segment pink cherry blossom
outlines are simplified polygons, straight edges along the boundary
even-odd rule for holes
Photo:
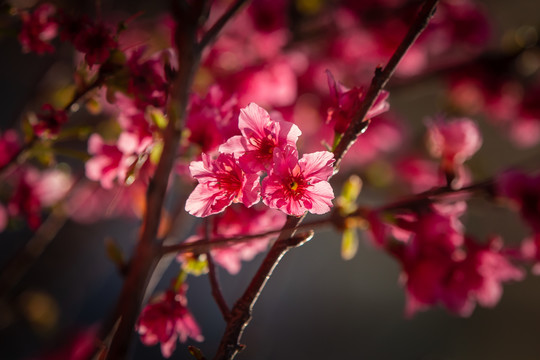
[[[332,99],[332,105],[328,110],[327,122],[334,123],[335,132],[340,133],[344,133],[360,108],[365,96],[365,90],[358,88],[348,89],[342,85],[336,82],[331,72],[327,70],[328,84],[330,91],[330,95]],[[388,92],[383,90],[378,96],[370,109],[366,115],[366,119],[372,118],[389,110],[389,104],[386,100],[388,97]]]
[[[286,221],[286,217],[284,213],[279,211],[267,208],[262,205],[258,205],[248,208],[240,204],[233,204],[222,213],[213,217],[210,235],[215,239],[262,233],[272,230],[277,230],[282,228]],[[247,242],[242,242],[226,247],[220,248],[216,248],[211,251],[214,261],[223,267],[231,274],[237,274],[240,270],[242,261],[250,261],[259,253],[267,249],[268,243],[272,236],[254,238]],[[190,237],[185,241],[195,241],[203,238],[205,230],[202,226],[197,235]],[[182,262],[184,257],[181,253],[177,259]]]
[[[202,98],[197,95],[193,95],[190,100],[190,108],[188,117],[186,121],[186,126],[190,131],[189,142],[193,144],[199,145],[203,152],[208,154],[215,150],[224,142],[231,137],[239,134],[238,123],[239,109],[237,105],[237,100],[235,96],[226,96],[219,86],[211,86],[206,96]]]
[[[59,133],[62,125],[66,123],[68,119],[66,112],[62,109],[58,110],[54,108],[50,104],[46,104],[42,106],[42,111],[37,117],[34,122],[31,121],[32,128],[35,134],[40,137],[45,138],[55,138]]]
[[[118,146],[113,144],[105,143],[99,134],[93,134],[88,141],[88,151],[93,157],[86,162],[85,167],[86,171],[86,175],[90,180],[99,181],[104,188],[108,189],[112,188],[116,179],[123,183],[125,182],[129,166],[133,163],[132,159],[127,158]]]
[[[492,238],[487,245],[478,245],[470,239],[466,239],[466,251],[457,251],[445,257],[441,254],[437,257],[425,258],[406,268],[407,294],[407,315],[412,315],[417,311],[440,302],[451,311],[463,316],[469,316],[472,312],[476,303],[486,307],[492,307],[496,305],[502,294],[502,288],[501,283],[513,280],[518,281],[523,279],[524,272],[509,262],[501,252],[502,242],[496,238]]]
[[[1,134],[0,135],[0,168],[1,168],[8,164],[13,158],[13,157],[17,155],[20,149],[20,143],[19,138],[16,131],[12,130],[8,130]]]
[[[36,230],[41,225],[41,207],[42,205],[36,191],[36,185],[39,179],[39,172],[34,169],[31,168],[27,169],[23,169],[19,175],[17,184],[9,201],[7,209],[10,216],[24,216],[29,226],[32,230]]]
[[[220,152],[233,153],[240,158],[240,164],[245,171],[252,172],[263,171],[270,168],[272,165],[274,150],[278,148],[283,150],[287,146],[296,147],[296,142],[301,133],[300,129],[292,123],[280,120],[272,120],[268,112],[254,103],[250,103],[247,107],[240,110],[239,123],[239,127],[242,135],[233,137],[220,147]]]
[[[297,152],[294,148],[288,147],[283,151],[279,149],[274,150],[274,164],[268,176],[263,180],[262,185],[263,202],[270,207],[279,209],[289,215],[300,216],[306,211],[316,214],[323,214],[329,211],[334,197],[333,190],[327,180],[332,175],[334,159],[332,153],[324,151],[306,154],[299,160]]]
[[[102,64],[109,58],[111,51],[117,48],[117,43],[111,35],[111,31],[105,24],[101,23],[94,24],[88,23],[74,39],[74,44],[76,49],[85,55],[85,59],[88,65],[92,66],[95,64]]]
[[[535,233],[540,233],[540,175],[529,175],[516,170],[511,170],[499,175],[496,182],[496,187],[498,195],[509,199],[514,203],[524,219],[531,227]]]
[[[471,119],[465,118],[450,119],[449,122],[440,117],[428,123],[428,147],[430,152],[433,156],[442,158],[444,162],[451,164],[461,164],[473,156],[480,148],[482,144],[482,137],[479,128]]]
[[[53,16],[57,10],[52,4],[44,3],[39,6],[31,13],[25,11],[21,11],[22,28],[18,37],[23,49],[23,52],[27,53],[32,51],[38,54],[42,54],[46,52],[52,53],[55,49],[49,42],[57,35],[58,25]]]
[[[139,334],[143,344],[150,346],[160,343],[162,355],[166,358],[169,358],[175,350],[177,339],[181,342],[186,342],[188,337],[200,342],[203,338],[199,327],[195,320],[187,308],[187,300],[185,294],[188,286],[184,285],[179,292],[169,290],[154,299],[154,301],[146,306],[141,313],[136,326],[136,330]]]
[[[240,202],[249,207],[253,205],[259,201],[260,189],[259,176],[255,174],[247,174],[240,167],[232,154],[221,153],[214,161],[208,155],[203,153],[202,156],[203,161],[193,161],[190,165],[190,171],[192,176],[197,179],[199,183],[187,199],[185,208],[190,214],[200,217],[205,217],[222,211],[233,202]]]
[[[164,66],[160,53],[155,54],[149,58],[144,57],[146,48],[142,47],[132,52],[127,61],[127,65],[129,73],[127,93],[134,97],[135,103],[139,109],[144,110],[148,106],[153,106],[159,108],[163,107],[166,103],[168,94],[167,81],[164,70]]]

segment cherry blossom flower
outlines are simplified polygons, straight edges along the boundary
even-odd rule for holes
[[[133,96],[136,104],[139,109],[144,110],[148,106],[153,106],[159,108],[163,107],[166,103],[167,99],[167,82],[165,76],[163,63],[158,54],[148,59],[143,59],[146,48],[141,47],[132,52],[127,61],[127,66],[129,70],[127,93]]]
[[[432,156],[442,158],[444,162],[452,164],[461,164],[473,156],[480,148],[482,144],[482,137],[478,126],[471,120],[467,118],[459,118],[446,121],[440,117],[428,123],[428,148]]]
[[[222,211],[233,202],[240,202],[249,207],[253,205],[259,201],[260,190],[259,175],[253,174],[245,173],[240,167],[232,154],[221,153],[214,161],[208,155],[203,153],[202,156],[202,161],[193,161],[190,165],[190,171],[192,176],[197,179],[199,183],[186,201],[185,209],[192,215],[200,217],[205,217]]]
[[[498,195],[509,199],[514,203],[524,219],[531,227],[535,233],[540,234],[540,175],[529,175],[516,170],[511,170],[499,175],[496,181],[496,187]]]
[[[227,97],[221,89],[217,86],[211,86],[205,98],[194,95],[191,98],[189,114],[186,122],[186,126],[190,131],[189,139],[190,143],[199,145],[202,151],[207,154],[215,150],[229,138],[239,134],[238,123],[239,110],[237,106],[237,100],[235,96]]]
[[[186,342],[188,337],[200,342],[203,338],[199,327],[195,320],[187,308],[187,300],[185,293],[187,289],[186,284],[177,292],[169,290],[155,298],[153,302],[145,306],[137,322],[136,329],[140,336],[141,342],[147,346],[151,346],[160,343],[162,355],[166,358],[169,358],[175,350],[177,339],[181,342]]]
[[[92,134],[88,141],[88,151],[93,157],[87,161],[85,165],[86,175],[89,179],[100,182],[103,187],[107,189],[111,189],[116,179],[123,183],[126,180],[128,169],[132,164],[134,159],[126,156],[122,150],[127,150],[113,144],[105,143],[99,134]],[[122,141],[119,138],[119,144],[134,145],[130,140]]]
[[[117,48],[117,43],[110,34],[111,30],[106,27],[102,22],[97,24],[90,24],[81,31],[75,38],[74,45],[77,50],[85,54],[85,59],[89,66],[93,66],[95,64],[102,64],[108,59],[111,51]]]
[[[282,212],[258,205],[248,208],[240,204],[233,204],[222,213],[215,216],[213,220],[210,234],[213,239],[224,238],[261,233],[275,229],[281,229],[286,220],[286,215]],[[242,242],[226,247],[212,249],[211,253],[215,262],[220,265],[233,275],[238,273],[241,268],[241,261],[250,261],[259,253],[267,249],[268,243],[272,236],[254,238],[247,242]],[[186,241],[197,241],[204,237],[204,227],[200,227],[198,234],[188,238]],[[184,261],[185,255],[181,254],[177,257],[180,262]]]
[[[242,135],[233,137],[220,147],[219,152],[233,153],[240,158],[240,164],[244,171],[252,172],[263,171],[270,168],[272,165],[274,150],[278,148],[284,150],[286,146],[296,147],[296,142],[301,133],[300,129],[292,123],[280,120],[273,120],[266,110],[251,102],[248,106],[240,110],[239,122],[238,124]]]
[[[305,154],[299,161],[297,151],[293,148],[288,146],[285,150],[275,149],[274,154],[274,164],[268,176],[263,180],[262,185],[263,202],[271,208],[279,209],[289,215],[300,216],[306,211],[316,214],[323,214],[329,211],[334,197],[333,190],[327,180],[332,175],[334,159],[332,153],[325,151]]]
[[[474,155],[480,148],[482,144],[482,136],[478,127],[473,121],[467,118],[458,118],[447,122],[440,117],[428,123],[427,144],[431,155],[435,157],[441,158],[441,168],[447,178],[447,181],[451,181],[451,185],[458,188],[464,185],[465,171],[463,163]]]
[[[16,131],[12,130],[8,130],[1,134],[0,135],[0,168],[1,168],[8,164],[13,158],[13,157],[17,155],[20,149],[19,138]]]
[[[39,173],[34,169],[23,169],[18,180],[17,184],[9,201],[7,209],[10,216],[24,216],[29,226],[32,230],[36,230],[41,225],[41,203],[35,188],[39,178]]]
[[[42,106],[42,113],[38,114],[34,121],[31,124],[34,132],[37,136],[45,138],[55,138],[59,133],[62,125],[68,121],[67,113],[63,109],[58,110],[54,109],[51,104],[46,104]]]
[[[334,128],[336,133],[344,133],[352,120],[361,107],[365,94],[364,89],[358,88],[348,89],[342,85],[336,82],[331,72],[327,70],[328,84],[332,101],[332,105],[328,110],[327,123],[334,122]],[[366,115],[366,119],[370,119],[389,110],[389,104],[386,100],[388,97],[388,92],[383,90],[378,96],[370,109]]]
[[[435,305],[439,301],[451,311],[463,316],[469,316],[472,312],[476,303],[486,307],[492,307],[496,305],[502,294],[502,288],[501,283],[513,280],[518,281],[523,279],[524,272],[509,262],[501,252],[502,242],[497,238],[491,238],[487,245],[480,245],[475,243],[470,239],[466,239],[466,252],[461,251],[453,253],[446,257],[442,256],[423,259],[407,270],[407,313],[410,317],[417,311],[429,306]]]
[[[21,11],[22,28],[18,38],[23,48],[23,52],[27,53],[32,51],[38,54],[42,54],[46,52],[52,53],[55,49],[49,42],[57,35],[58,25],[53,16],[57,10],[52,4],[44,3],[39,6],[31,13],[25,11]]]

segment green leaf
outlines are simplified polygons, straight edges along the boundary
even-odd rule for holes
[[[118,246],[113,238],[106,238],[105,241],[105,245],[108,257],[115,264],[121,269],[125,266],[125,259],[122,251]]]
[[[188,349],[191,355],[195,357],[195,359],[200,360],[206,360],[202,352],[199,348],[190,345],[189,347],[188,345]]]
[[[183,258],[182,267],[183,271],[192,275],[197,276],[208,273],[208,265],[205,253],[198,256],[186,256]]]
[[[158,128],[163,129],[167,126],[168,120],[161,110],[153,108],[148,112],[152,121]]]
[[[342,240],[341,249],[341,255],[344,260],[349,260],[353,258],[357,252],[358,248],[358,239],[357,232],[355,228],[344,229]]]

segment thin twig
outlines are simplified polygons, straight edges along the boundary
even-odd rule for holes
[[[427,0],[422,7],[414,22],[405,37],[396,50],[383,70],[379,66],[376,70],[369,89],[359,110],[355,115],[351,123],[334,152],[335,160],[336,158],[335,168],[339,169],[340,162],[347,151],[355,142],[359,134],[364,130],[367,125],[364,119],[370,109],[376,100],[379,94],[384,88],[396,69],[399,63],[405,54],[426,27],[430,19],[434,14],[438,0]]]
[[[25,154],[27,150],[31,149],[36,143],[39,139],[35,136],[33,136],[26,142],[25,142],[11,158],[8,162],[0,166],[0,178],[15,164],[22,161]],[[100,86],[104,80],[106,76],[99,75],[94,81],[75,93],[75,94],[69,103],[62,108],[63,111],[70,112],[74,112],[73,105],[74,105],[81,100],[92,90]]]
[[[225,321],[228,321],[230,317],[230,311],[222,292],[217,275],[216,268],[210,251],[207,251],[206,254],[207,261],[209,273],[208,273],[211,286],[211,292],[223,316]]]
[[[161,243],[157,237],[165,195],[179,144],[189,96],[189,92],[201,56],[196,45],[196,23],[198,19],[190,18],[189,13],[178,7],[183,4],[174,1],[174,14],[179,25],[175,33],[176,47],[181,65],[172,86],[168,107],[169,122],[164,132],[164,144],[162,153],[155,172],[149,184],[146,199],[146,209],[140,235],[117,305],[114,316],[102,330],[102,337],[107,336],[114,323],[119,319],[119,324],[107,355],[107,359],[125,359],[135,328],[135,323],[141,307],[146,286],[160,256]]]
[[[312,238],[313,231],[288,238],[280,238],[267,254],[263,262],[246,290],[242,296],[235,304],[230,313],[230,318],[227,324],[226,330],[215,358],[215,360],[230,359],[234,358],[236,354],[244,348],[239,341],[244,330],[252,317],[252,310],[261,292],[280,260],[288,250],[301,245]],[[287,225],[290,227],[294,222],[298,222],[299,218],[290,217]]]
[[[223,28],[229,21],[242,7],[249,0],[236,0],[229,8],[216,22],[203,36],[199,43],[199,49],[204,49],[215,41],[219,33]]]
[[[328,217],[300,224],[289,228],[286,226],[282,228],[268,231],[261,233],[229,237],[210,238],[208,237],[195,241],[187,243],[185,242],[173,245],[163,246],[161,252],[163,256],[170,253],[178,253],[193,252],[201,254],[216,248],[229,247],[234,244],[252,241],[254,239],[256,239],[279,234],[286,230],[293,231],[307,228],[312,229],[316,227],[328,224],[332,221],[332,217]]]
[[[211,288],[211,292],[223,316],[225,321],[228,321],[230,314],[229,308],[223,295],[220,284],[218,279],[215,265],[213,261],[212,255],[210,249],[206,253],[206,255],[209,273],[209,277]],[[211,238],[210,227],[210,222],[209,218],[204,218],[204,229],[205,237],[209,239]]]

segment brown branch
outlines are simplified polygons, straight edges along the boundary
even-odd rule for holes
[[[231,311],[231,317],[228,323],[217,353],[215,360],[233,359],[243,347],[240,342],[243,331],[250,321],[252,309],[259,295],[278,262],[291,246],[289,241],[294,235],[295,229],[304,218],[289,217],[278,239],[271,248],[245,292],[238,300]],[[384,70],[378,68],[362,105],[340,142],[334,153],[336,161],[334,165],[337,171],[340,162],[346,151],[350,148],[366,125],[363,120],[379,94],[394,72],[399,62],[426,26],[434,13],[438,0],[427,0],[424,4],[411,28],[389,61]]]
[[[438,0],[426,0],[415,20],[405,37],[392,56],[384,69],[378,67],[372,80],[370,87],[362,104],[334,152],[336,162],[335,167],[337,170],[344,155],[355,142],[357,138],[368,124],[363,120],[374,103],[382,89],[384,88],[397,67],[397,66],[405,54],[426,27],[430,19],[434,14]]]
[[[247,242],[251,241],[251,240],[272,235],[277,235],[284,231],[291,231],[306,228],[312,229],[312,228],[330,223],[333,220],[330,218],[324,218],[290,227],[285,226],[282,228],[261,233],[246,235],[231,237],[212,238],[206,237],[199,240],[187,243],[185,242],[177,244],[165,246],[162,247],[161,252],[162,256],[171,253],[180,253],[189,252],[204,253],[212,249],[225,247],[229,247],[233,244]]]
[[[219,283],[215,266],[212,256],[211,252],[209,249],[206,253],[208,269],[209,271],[209,277],[211,288],[211,292],[223,316],[225,321],[228,321],[230,313],[229,308],[224,297]],[[211,238],[210,229],[210,222],[209,218],[204,218],[204,229],[205,237],[209,239]]]
[[[243,332],[252,317],[252,310],[261,292],[280,260],[288,250],[301,245],[312,238],[314,231],[287,238],[281,236],[267,254],[264,260],[248,287],[240,299],[235,304],[231,311],[228,323],[218,351],[214,359],[218,360],[234,358],[238,352],[245,348],[239,342]],[[291,227],[294,223],[299,221],[299,218],[289,217],[287,225]]]
[[[230,317],[230,311],[222,292],[218,279],[215,265],[210,251],[209,250],[206,254],[208,266],[209,274],[208,273],[211,286],[211,292],[223,316],[225,321],[228,321]]]
[[[249,0],[236,0],[229,8],[216,22],[203,36],[199,43],[199,49],[203,49],[214,42],[218,35],[224,27],[229,21],[242,7]]]
[[[162,153],[155,172],[149,184],[146,199],[146,207],[139,239],[117,305],[114,316],[102,331],[102,338],[108,334],[114,323],[119,320],[118,328],[115,333],[107,356],[108,359],[125,359],[128,350],[149,278],[155,267],[160,255],[161,242],[157,239],[157,235],[166,191],[181,136],[181,131],[187,108],[189,93],[200,58],[196,43],[196,19],[189,19],[189,13],[176,7],[174,12],[179,24],[175,36],[180,66],[175,81],[172,85],[168,108],[169,121],[164,133],[164,144]]]

